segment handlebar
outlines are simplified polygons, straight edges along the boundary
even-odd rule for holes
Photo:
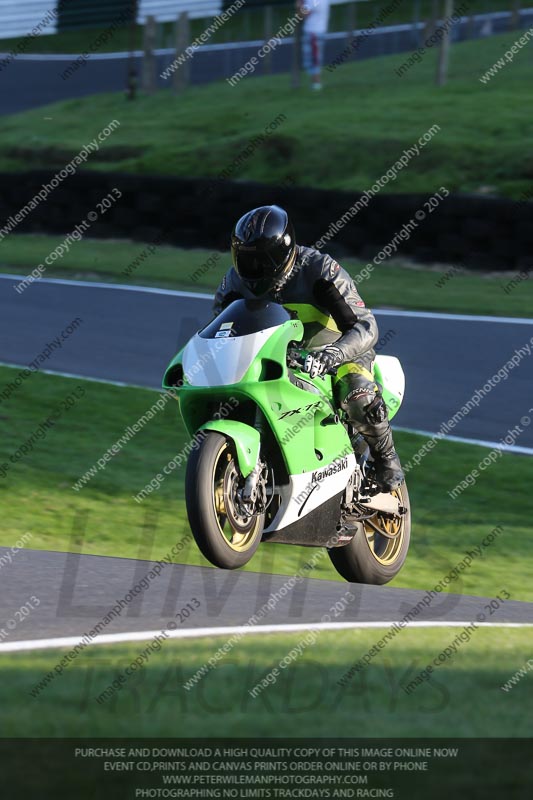
[[[287,367],[296,367],[303,368],[305,362],[305,358],[300,351],[292,349],[287,350]]]
[[[287,353],[287,365],[289,368],[293,367],[298,367],[300,370],[305,372],[304,367],[305,363],[306,355],[302,355],[301,351],[292,349],[289,349]],[[337,373],[338,367],[334,367],[326,371],[327,372],[322,375],[318,377],[323,377],[326,373],[334,377]]]

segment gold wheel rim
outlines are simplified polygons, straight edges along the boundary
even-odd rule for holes
[[[213,498],[213,506],[219,532],[227,545],[236,552],[244,552],[250,549],[256,539],[260,523],[259,517],[248,517],[249,522],[239,526],[235,523],[239,514],[231,506],[231,493],[235,486],[239,473],[234,457],[227,443],[223,443],[215,459],[212,476]]]
[[[368,546],[375,560],[383,566],[390,566],[395,562],[402,549],[405,536],[405,515],[398,517],[379,512],[374,517],[364,521],[364,530]],[[401,487],[390,492],[390,494],[398,499],[400,505],[404,505]],[[385,532],[388,536],[382,535],[381,531]]]

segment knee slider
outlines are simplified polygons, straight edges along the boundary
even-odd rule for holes
[[[350,419],[360,422],[366,421],[366,410],[374,401],[376,397],[375,393],[371,387],[358,387],[349,392],[342,404],[343,409],[347,412]]]
[[[386,421],[388,418],[388,411],[384,401],[381,395],[379,395],[365,408],[365,420],[369,423],[374,425]]]

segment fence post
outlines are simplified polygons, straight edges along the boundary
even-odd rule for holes
[[[356,13],[356,2],[351,2],[347,3],[346,14],[346,21],[347,39],[346,44],[347,48],[352,46],[352,43],[354,39],[357,22],[356,21],[357,16]],[[356,54],[356,50],[354,48],[354,54]]]
[[[443,33],[439,49],[437,71],[437,77],[436,81],[438,86],[442,86],[445,85],[447,78],[449,61],[450,39],[450,28],[446,27]],[[444,5],[443,22],[449,19],[453,13],[454,0],[444,0]]]
[[[466,38],[473,39],[475,34],[475,15],[474,11],[470,11],[468,15],[468,19],[467,28]]]
[[[437,25],[438,17],[438,6],[439,0],[432,0],[431,7],[431,17],[427,20],[424,31],[424,39],[427,40],[435,31]]]
[[[156,19],[153,15],[149,15],[146,19],[144,30],[144,38],[143,45],[144,53],[143,64],[142,87],[147,94],[151,94],[155,92],[156,86],[156,64],[154,52],[156,43],[157,26]]]
[[[127,100],[132,100],[136,99],[137,93],[137,68],[135,54],[136,32],[138,5],[138,0],[131,0],[131,19],[129,29],[129,45],[128,68],[126,94]]]
[[[190,77],[190,60],[186,54],[186,50],[190,42],[190,29],[188,12],[184,11],[179,14],[176,23],[176,49],[175,56],[176,60],[185,55],[187,60],[180,64],[174,73],[173,80],[173,92],[178,93],[182,91],[188,86]]]
[[[265,44],[270,41],[274,33],[273,27],[273,9],[271,5],[267,5],[264,9],[264,34]],[[272,53],[270,50],[264,58],[265,65],[264,72],[272,74]]]
[[[292,65],[291,88],[296,89],[301,87],[301,70],[302,48],[302,31],[301,22],[296,21],[294,34],[293,55]]]
[[[420,20],[420,0],[413,0],[413,40],[416,46],[420,46],[421,32],[418,27]]]
[[[512,5],[512,11],[510,21],[510,28],[514,30],[518,29],[520,26],[520,16],[521,4],[520,0],[513,0]]]

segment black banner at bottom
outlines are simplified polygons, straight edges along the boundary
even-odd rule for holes
[[[109,798],[115,800],[145,798],[250,798],[334,800],[338,798],[395,798],[409,800],[442,800],[453,797],[475,800],[522,800],[533,797],[532,739],[309,739],[107,739],[0,739],[0,753],[2,776],[2,796],[9,800],[46,798],[83,800]]]

